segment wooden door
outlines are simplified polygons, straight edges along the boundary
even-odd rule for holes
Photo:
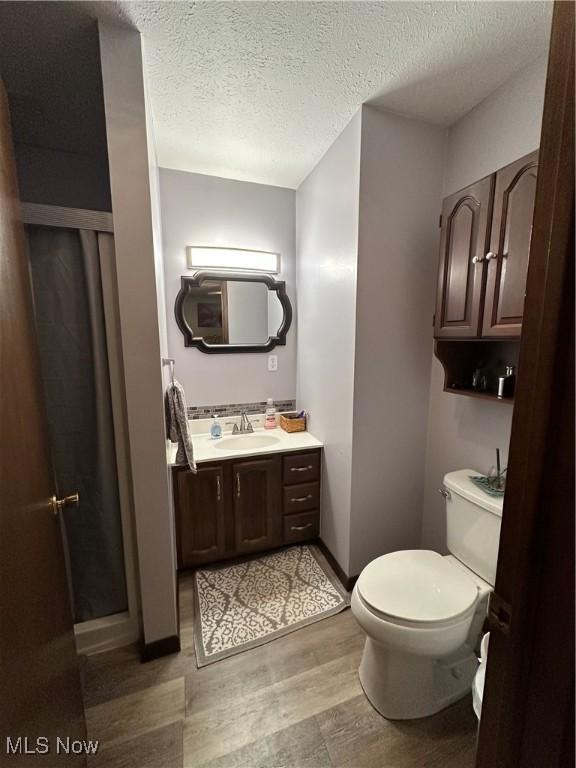
[[[474,338],[480,336],[481,324],[481,309],[485,277],[485,259],[490,231],[492,199],[495,176],[489,176],[443,200],[442,225],[435,320],[435,338]]]
[[[233,464],[234,531],[235,535],[235,548],[238,553],[244,553],[266,549],[281,545],[282,538],[281,479],[281,466],[279,457],[248,460]]]
[[[222,465],[199,465],[196,475],[188,470],[178,470],[175,479],[177,539],[178,568],[184,568],[217,560],[225,554],[225,492],[224,471]]]
[[[527,294],[517,382],[494,600],[490,612],[491,632],[478,745],[477,768],[567,768],[574,765],[574,295],[574,223],[575,9],[573,3],[555,2],[545,94],[534,223],[527,282]]]
[[[538,165],[538,152],[536,151],[498,171],[496,176],[490,249],[487,255],[487,282],[482,335],[486,337],[519,337],[521,333],[534,208]]]
[[[55,490],[34,325],[32,297],[11,141],[7,96],[0,80],[0,454],[0,745],[6,764],[31,765],[85,765],[85,755],[55,756],[57,737],[84,740],[86,733],[80,678],[66,574],[59,515],[55,514],[52,501]],[[28,738],[28,749],[43,749],[45,742],[35,742],[42,737],[48,739],[51,750],[48,754],[19,754],[26,743],[17,737]],[[6,756],[8,736],[16,746],[16,754]]]

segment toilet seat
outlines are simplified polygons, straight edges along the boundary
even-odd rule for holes
[[[479,595],[478,587],[464,571],[457,569],[438,553],[426,550],[406,550],[388,554],[375,559],[364,568],[357,582],[357,591],[366,607],[382,619],[405,626],[424,627],[436,626],[456,621],[474,609]]]

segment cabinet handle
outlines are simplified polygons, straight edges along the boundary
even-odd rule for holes
[[[491,251],[487,253],[485,259],[487,261],[489,261],[493,259],[497,259],[497,254]]]
[[[293,531],[302,531],[312,527],[312,523],[306,523],[308,524],[297,526],[291,526],[290,530]]]
[[[236,492],[237,498],[240,498],[241,494],[240,476],[238,472],[236,474]]]
[[[308,500],[313,499],[312,494],[307,494],[309,495],[298,497],[293,497],[289,500],[292,502],[305,502]]]
[[[217,501],[220,502],[221,500],[221,488],[220,477],[218,474],[216,478],[217,496]]]
[[[291,467],[290,470],[292,472],[300,472],[314,469],[312,465],[306,465],[308,466],[295,467]]]
[[[487,257],[483,255],[478,255],[480,256],[475,256],[471,259],[474,264],[481,263],[487,260]]]

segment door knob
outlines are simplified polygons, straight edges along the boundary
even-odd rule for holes
[[[56,515],[66,507],[79,504],[79,493],[75,493],[59,499],[55,496],[52,496],[51,500],[51,504],[54,515]]]

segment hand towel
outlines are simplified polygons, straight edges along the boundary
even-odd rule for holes
[[[165,397],[167,430],[169,439],[178,445],[175,463],[180,466],[187,463],[191,471],[195,473],[197,471],[194,459],[192,441],[189,429],[184,389],[178,381],[174,380],[167,388]]]

